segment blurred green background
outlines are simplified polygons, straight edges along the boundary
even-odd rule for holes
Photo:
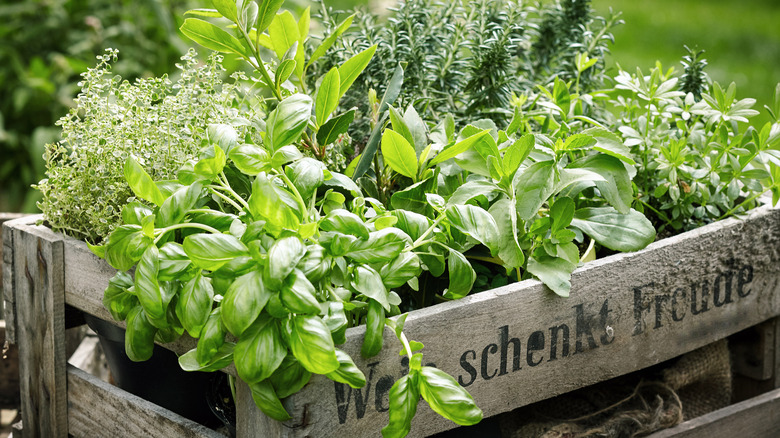
[[[114,70],[127,79],[171,72],[188,45],[176,30],[182,21],[182,12],[193,7],[207,7],[207,0],[1,0],[0,5],[0,152],[0,212],[34,212],[37,194],[28,187],[42,178],[44,145],[58,139],[56,120],[66,113],[78,90],[79,73],[94,64],[95,57],[108,47],[119,48],[121,57]],[[686,54],[683,45],[706,50],[707,72],[711,78],[725,85],[733,81],[738,85],[738,97],[758,98],[757,109],[770,102],[780,75],[780,0],[592,0],[597,15],[606,15],[610,9],[621,11],[625,24],[614,29],[615,42],[610,61],[631,72],[639,65],[646,73],[658,59],[665,68],[681,69],[679,61]],[[365,4],[367,0],[331,0],[326,3],[336,8],[347,8],[354,4]],[[762,114],[752,122],[762,124],[769,119]],[[292,5],[303,6],[309,3],[305,0],[291,0]],[[393,3],[387,0],[377,1],[382,4]]]

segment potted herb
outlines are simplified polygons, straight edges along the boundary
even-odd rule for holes
[[[469,105],[435,106],[402,91],[416,65],[391,64],[379,95],[369,90],[363,109],[345,108],[344,100],[383,45],[371,45],[334,61],[331,68],[318,63],[352,24],[354,15],[339,22],[319,43],[309,37],[309,8],[297,20],[276,1],[238,2],[214,0],[214,9],[191,10],[181,32],[207,48],[239,56],[257,71],[252,89],[224,106],[226,118],[197,125],[184,122],[183,131],[200,133],[181,144],[196,147],[157,168],[133,150],[122,156],[122,175],[132,193],[117,213],[123,222],[92,250],[119,271],[108,283],[103,302],[114,318],[126,323],[125,349],[132,360],[149,359],[155,342],[173,342],[188,333],[198,344],[178,359],[185,371],[215,371],[233,365],[245,391],[266,416],[282,422],[299,415],[302,405],[322,400],[325,377],[335,382],[337,413],[318,425],[346,423],[353,393],[359,421],[367,411],[360,390],[373,384],[376,400],[370,418],[388,415],[383,436],[404,436],[410,432],[420,396],[436,414],[461,426],[478,423],[484,415],[464,386],[519,370],[522,342],[504,325],[489,334],[499,340],[456,354],[456,368],[441,362],[448,345],[423,344],[408,337],[407,311],[439,303],[436,310],[413,312],[408,322],[417,331],[453,330],[458,320],[474,329],[471,319],[441,321],[463,309],[486,309],[477,294],[461,301],[487,277],[498,278],[491,285],[537,278],[516,286],[529,295],[528,309],[548,310],[554,305],[574,313],[572,357],[615,341],[608,296],[594,313],[583,304],[556,300],[572,291],[572,272],[600,248],[610,251],[638,251],[656,239],[655,222],[671,230],[690,226],[682,217],[704,221],[747,211],[763,192],[780,193],[777,170],[778,124],[744,132],[738,122],[750,115],[750,101],[734,101],[734,91],[714,84],[712,98],[686,69],[693,90],[677,91],[677,79],[656,69],[649,77],[620,73],[612,90],[601,90],[595,67],[603,53],[590,49],[570,57],[540,49],[568,71],[508,99],[482,101],[478,117],[469,118]],[[542,362],[533,352],[548,348],[547,362],[570,356],[569,325],[556,323],[548,333],[537,329],[526,339],[529,368]],[[724,287],[742,296],[764,270],[734,263]],[[494,26],[490,43],[507,50],[518,29]],[[645,330],[642,288],[634,311],[636,336]],[[360,153],[344,168],[335,158],[348,145]],[[508,294],[492,293],[505,307],[497,316],[516,308]],[[395,375],[380,386],[374,375],[391,367]],[[475,18],[476,6],[459,5],[455,13]],[[511,5],[501,20],[512,22],[523,15]],[[518,401],[490,402],[491,412],[517,405]],[[567,37],[602,41],[602,34],[574,34]],[[654,308],[659,322],[671,294]],[[567,16],[552,12],[541,17],[553,23]],[[600,270],[606,263],[579,271],[581,277]],[[645,261],[659,252],[654,249],[636,255]],[[420,430],[444,430],[437,420]],[[60,201],[50,198],[49,210],[56,213]],[[364,130],[349,131],[357,117]],[[600,322],[604,334],[593,333],[594,321]],[[491,357],[502,358],[493,371]],[[610,101],[622,112],[610,113]],[[41,184],[45,194],[53,179]],[[369,434],[381,427],[371,422]],[[698,158],[692,148],[704,147]]]

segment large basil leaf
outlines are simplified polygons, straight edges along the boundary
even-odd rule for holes
[[[386,229],[370,233],[368,239],[362,240],[357,240],[353,242],[349,250],[345,255],[350,258],[359,263],[371,264],[390,261],[396,257],[404,249],[406,245],[412,243],[411,238],[401,230],[396,228],[384,228]]]
[[[522,266],[525,260],[524,254],[518,240],[518,231],[519,231],[515,200],[506,198],[497,201],[490,207],[489,213],[494,217],[501,237],[497,254],[505,266],[513,268],[517,268]]]
[[[500,189],[497,185],[490,181],[484,180],[477,180],[473,181],[469,181],[457,188],[447,201],[447,205],[464,204],[474,198],[483,195],[491,199],[500,193]]]
[[[142,199],[149,201],[158,206],[163,204],[165,197],[149,175],[132,155],[127,158],[124,167],[124,176],[130,187],[136,196]]]
[[[287,397],[299,391],[309,382],[312,374],[302,366],[298,360],[292,355],[288,354],[279,366],[270,377],[269,379],[277,395],[281,398]]]
[[[427,366],[423,366],[419,372],[419,386],[422,397],[436,413],[460,425],[473,425],[482,420],[483,413],[476,405],[471,395],[456,382],[451,376],[436,368]]]
[[[640,250],[655,240],[656,232],[651,222],[642,214],[632,209],[626,214],[622,214],[611,207],[602,207],[598,208],[585,208],[577,210],[572,221],[572,225],[588,235],[601,245],[616,251],[627,252]]]
[[[388,299],[388,292],[379,273],[369,266],[363,265],[355,267],[350,284],[354,289],[365,296],[377,301],[384,307],[386,311],[390,311],[390,305]]]
[[[170,281],[177,278],[188,270],[193,265],[183,248],[181,244],[174,242],[167,242],[159,249],[159,263],[158,280],[163,281]]]
[[[199,154],[199,159],[195,164],[193,170],[197,174],[207,179],[212,180],[216,178],[224,169],[227,159],[224,151],[218,145],[211,145],[202,149]]]
[[[256,383],[253,383],[249,385],[254,402],[262,412],[271,418],[280,421],[285,421],[291,418],[289,414],[284,408],[271,383],[267,380]]]
[[[297,230],[300,223],[297,211],[285,202],[282,193],[285,190],[277,186],[270,181],[265,174],[259,174],[253,183],[252,188],[252,193],[248,201],[250,213],[257,219],[265,219],[270,224],[279,228],[284,229]]]
[[[389,263],[385,264],[380,270],[382,281],[388,289],[396,288],[401,286],[411,279],[420,275],[422,270],[421,266],[420,259],[415,253],[409,252],[401,252],[398,256]]]
[[[336,349],[336,355],[340,365],[338,369],[326,375],[329,379],[338,382],[347,384],[353,388],[360,388],[366,385],[366,377],[355,364],[351,357],[346,353],[340,350]]]
[[[322,319],[317,316],[296,315],[292,319],[292,331],[290,335],[289,346],[294,355],[305,369],[316,374],[327,374],[334,371],[340,367],[330,332]]]
[[[109,284],[104,293],[103,304],[109,311],[114,319],[118,321],[124,321],[130,311],[139,304],[137,296],[128,290],[133,286],[133,279],[129,274],[122,272],[118,272],[109,280]]]
[[[476,279],[476,274],[471,265],[463,254],[455,250],[451,250],[448,259],[449,285],[442,296],[452,299],[458,299],[467,295],[471,290]]]
[[[284,306],[293,313],[308,314],[318,314],[322,311],[320,305],[315,295],[316,291],[314,287],[304,274],[298,270],[294,270],[287,278],[280,292],[280,298]]]
[[[323,183],[325,178],[324,174],[325,166],[321,161],[308,157],[304,157],[286,168],[285,171],[287,175],[304,199],[309,199]]]
[[[355,214],[344,209],[333,209],[320,221],[320,228],[325,231],[330,231],[353,235],[362,239],[369,239],[369,231],[362,219]]]
[[[224,343],[219,349],[209,362],[205,364],[200,364],[197,359],[197,352],[195,348],[191,350],[179,357],[178,361],[181,368],[185,371],[196,371],[211,372],[220,370],[230,365],[233,361],[233,355],[235,344],[231,343]]]
[[[122,220],[124,224],[141,225],[142,221],[144,218],[153,214],[153,212],[150,208],[138,201],[134,201],[125,205],[122,210]]]
[[[366,330],[361,349],[361,355],[366,358],[373,357],[381,351],[383,344],[383,333],[385,325],[385,312],[383,306],[378,302],[374,300],[369,300],[369,304],[366,319]]]
[[[241,336],[234,349],[234,360],[237,373],[245,382],[252,383],[259,382],[269,377],[280,365],[287,354],[287,350],[281,335],[277,322],[266,315],[262,318]]]
[[[114,230],[109,236],[106,243],[105,256],[108,263],[113,267],[121,271],[127,271],[140,260],[143,254],[152,243],[152,239],[145,235],[140,225],[122,225]]]
[[[212,310],[214,296],[214,292],[210,278],[205,277],[198,273],[195,277],[186,283],[183,288],[176,303],[176,314],[183,327],[186,329],[191,336],[197,338],[200,334],[203,327],[206,323]]]
[[[125,336],[125,351],[129,359],[137,362],[148,360],[152,355],[154,347],[154,340],[157,329],[149,321],[142,307],[139,305],[132,309],[127,316]]]
[[[166,289],[161,287],[158,281],[157,277],[159,270],[159,249],[154,245],[150,245],[143,255],[137,266],[135,273],[135,291],[142,306],[150,322],[158,328],[164,328],[168,327],[167,318],[167,307],[173,297],[173,294],[166,293]]]
[[[201,233],[188,236],[184,239],[183,248],[195,266],[201,269],[213,271],[219,268],[234,259],[241,256],[247,256],[249,253],[247,247],[236,238],[227,234],[209,234]]]
[[[295,94],[281,101],[278,106],[271,112],[266,121],[266,140],[271,146],[272,151],[276,151],[282,147],[291,144],[297,140],[306,127],[312,110],[312,99],[308,96],[304,94]]]
[[[593,149],[617,158],[630,165],[634,165],[635,161],[632,159],[630,149],[626,146],[623,143],[618,136],[611,132],[602,128],[595,127],[583,131],[583,133],[588,135],[595,139],[596,143]]]
[[[268,252],[267,262],[265,268],[265,274],[269,288],[276,289],[280,288],[285,279],[293,270],[298,263],[304,256],[306,252],[306,248],[298,237],[292,236],[283,238],[275,242]]]
[[[244,331],[248,329],[259,316],[272,294],[264,285],[262,273],[254,270],[237,278],[229,287],[221,303],[222,313],[222,321],[227,329],[236,336],[241,336]]]
[[[595,185],[600,190],[601,194],[616,210],[622,214],[627,214],[633,201],[633,190],[630,176],[623,163],[619,159],[609,155],[601,154],[587,156],[572,163],[569,167],[586,169],[600,175],[605,179],[602,181],[595,181]]]
[[[207,366],[219,352],[224,344],[227,332],[222,322],[221,313],[221,307],[218,307],[211,312],[199,335],[196,351],[196,358],[200,366]]]
[[[196,204],[200,197],[202,186],[198,182],[191,185],[182,187],[177,190],[169,197],[165,200],[160,208],[158,215],[160,222],[156,225],[161,228],[169,226],[181,222],[186,215]]]
[[[394,225],[412,238],[414,240],[419,239],[427,230],[432,225],[432,221],[427,217],[421,214],[405,210],[394,210],[389,212],[398,219],[398,222]]]
[[[242,144],[232,149],[229,155],[236,167],[244,174],[253,176],[269,170],[271,166],[271,159],[267,151],[259,146],[248,144]]]
[[[417,372],[412,372],[397,380],[393,385],[389,392],[389,422],[382,430],[382,436],[385,438],[403,438],[407,436],[411,428],[411,422],[416,413],[420,395]]]

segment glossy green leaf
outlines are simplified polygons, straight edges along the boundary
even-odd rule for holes
[[[230,286],[225,294],[221,304],[223,325],[234,335],[240,337],[256,320],[273,293],[265,287],[262,274],[256,269],[237,278]]]
[[[247,383],[255,383],[267,379],[278,368],[287,354],[287,349],[281,335],[277,322],[266,314],[265,318],[261,318],[255,325],[240,336],[234,351],[234,361],[238,375]]]
[[[210,141],[218,146],[227,154],[238,144],[238,134],[236,130],[233,126],[226,124],[208,124],[208,137]]]
[[[339,301],[330,301],[328,304],[328,308],[326,313],[322,318],[330,331],[335,344],[339,345],[346,342],[346,330],[349,325],[349,321],[346,315],[344,303]]]
[[[209,180],[215,179],[223,170],[226,164],[226,156],[222,148],[216,145],[211,145],[202,149],[199,154],[199,159],[194,165],[193,170],[195,173]]]
[[[368,358],[375,356],[381,351],[383,344],[383,333],[385,325],[385,311],[382,304],[374,300],[369,300],[365,325],[366,329],[361,349],[361,356]]]
[[[243,173],[247,175],[253,176],[270,169],[270,157],[266,150],[255,145],[247,144],[242,144],[231,150],[230,154],[230,158],[238,169]]]
[[[350,281],[350,285],[357,291],[365,296],[370,298],[380,303],[386,311],[390,312],[390,305],[388,299],[388,291],[384,285],[381,275],[375,270],[369,266],[365,265],[360,265],[355,268],[353,272],[353,276]]]
[[[463,233],[470,236],[478,241],[488,248],[493,254],[497,251],[500,244],[500,236],[498,232],[498,227],[492,216],[482,208],[471,205],[451,205],[447,207],[445,214],[451,225]]]
[[[209,362],[205,364],[200,364],[197,359],[197,352],[195,348],[180,356],[178,360],[180,367],[185,371],[194,371],[211,372],[218,371],[228,366],[233,363],[233,355],[235,344],[233,343],[224,343],[219,349]]]
[[[340,80],[339,98],[341,98],[351,86],[357,78],[363,71],[370,61],[374,54],[377,47],[376,45],[372,45],[371,47],[355,55],[343,63],[338,69]]]
[[[281,398],[287,397],[301,390],[309,381],[312,374],[302,366],[298,360],[293,356],[288,354],[279,366],[274,372],[269,379],[277,395]]]
[[[284,165],[301,159],[304,157],[297,147],[292,145],[288,145],[282,147],[275,151],[271,158],[271,167],[278,169]]]
[[[148,201],[158,206],[162,205],[165,199],[162,193],[149,175],[132,155],[127,158],[124,167],[124,176],[130,187],[135,195],[140,198]]]
[[[159,255],[159,263],[158,279],[161,281],[171,281],[183,274],[193,266],[181,244],[173,242],[168,242],[160,248]]]
[[[152,239],[144,235],[141,226],[137,225],[122,225],[114,230],[109,236],[106,243],[105,256],[108,263],[113,267],[121,271],[127,271],[140,260],[143,254],[152,243]]]
[[[462,253],[451,249],[447,261],[449,276],[449,287],[444,291],[443,296],[450,299],[459,299],[467,295],[471,290],[476,279],[476,273],[466,258]]]
[[[227,331],[222,322],[221,311],[221,307],[218,307],[211,312],[199,335],[196,350],[196,359],[201,366],[207,366],[212,361],[222,348],[225,343]]]
[[[403,119],[411,134],[412,141],[409,142],[413,145],[418,156],[425,149],[428,144],[427,135],[427,128],[425,123],[411,104],[410,104],[404,113]]]
[[[320,221],[320,228],[325,231],[332,231],[355,236],[362,239],[369,239],[369,231],[362,219],[354,213],[344,209],[336,209],[331,211]]]
[[[393,131],[401,135],[414,149],[414,138],[402,114],[399,113],[398,110],[391,105],[388,108],[391,125]]]
[[[394,210],[390,213],[398,219],[398,221],[395,226],[406,234],[412,239],[415,240],[419,239],[432,224],[432,221],[424,215],[410,211],[404,210]]]
[[[383,266],[380,270],[382,281],[386,288],[390,289],[399,287],[405,284],[407,281],[420,275],[422,270],[419,257],[414,252],[401,252],[396,258]]]
[[[266,141],[270,144],[273,151],[297,141],[301,134],[305,129],[311,113],[312,107],[312,99],[308,96],[304,94],[295,94],[286,98],[271,112],[266,121],[266,126],[267,132]]]
[[[339,101],[340,81],[339,70],[334,66],[329,72],[324,75],[319,87],[317,91],[317,95],[315,103],[315,114],[318,125],[324,124],[330,115],[336,108]]]
[[[418,374],[420,394],[434,412],[460,425],[472,425],[481,421],[483,416],[482,412],[476,405],[471,395],[450,376],[437,368],[427,366],[423,366]]]
[[[353,243],[345,255],[358,263],[370,264],[390,261],[396,257],[407,245],[412,243],[411,238],[398,228],[387,228],[382,230],[370,233],[368,239],[364,240],[358,240]]]
[[[554,235],[560,230],[567,228],[570,224],[574,214],[575,206],[574,201],[570,198],[566,197],[562,197],[557,199],[550,209],[550,218],[552,219],[551,232]]]
[[[311,314],[316,315],[320,313],[322,309],[316,297],[316,291],[313,285],[302,272],[296,269],[288,276],[283,285],[279,295],[283,305],[292,313],[301,314]]]
[[[265,268],[265,277],[271,289],[277,289],[281,286],[285,279],[293,270],[306,253],[306,248],[298,237],[293,236],[283,238],[275,242],[268,252],[268,259]]]
[[[122,220],[123,224],[141,225],[142,220],[146,217],[152,215],[153,211],[145,205],[137,201],[133,201],[125,205],[122,210]]]
[[[131,310],[139,304],[137,296],[128,290],[134,285],[133,279],[129,274],[122,272],[118,272],[109,280],[109,284],[104,293],[102,303],[109,311],[114,319],[118,321],[124,321]]]
[[[548,198],[552,195],[555,184],[554,162],[550,161],[536,162],[523,171],[516,174],[514,179],[513,184],[517,201],[517,212],[523,220],[527,221],[536,215],[541,207],[547,202]]]
[[[186,18],[180,29],[183,34],[197,43],[208,49],[225,53],[235,53],[247,58],[252,57],[238,39],[228,33],[212,23],[196,18]]]
[[[323,162],[309,157],[304,157],[289,165],[285,170],[288,177],[304,199],[310,199],[324,182],[326,166]]]
[[[176,191],[169,197],[165,200],[159,210],[158,216],[159,220],[157,226],[161,228],[180,223],[191,209],[194,208],[200,198],[203,187],[200,183],[194,183],[191,185],[182,187]]]
[[[300,224],[300,220],[295,210],[284,201],[282,192],[285,190],[280,188],[271,182],[264,174],[260,174],[256,178],[252,186],[252,193],[248,201],[250,213],[257,219],[264,219],[270,224],[276,227],[285,229],[296,230]]]
[[[286,411],[273,388],[272,384],[267,380],[256,383],[249,384],[253,400],[257,406],[264,414],[273,419],[279,421],[285,421],[291,419],[290,414]]]
[[[418,169],[417,157],[413,146],[400,134],[390,129],[386,129],[382,137],[381,144],[382,155],[385,162],[388,165],[395,171],[410,178],[416,178]]]
[[[339,368],[340,364],[336,356],[335,349],[330,332],[322,319],[317,316],[296,315],[292,319],[292,331],[289,342],[289,347],[294,355],[305,369],[316,374],[327,374]]]
[[[276,71],[274,79],[276,88],[280,88],[282,84],[289,79],[289,78],[295,70],[296,66],[296,61],[293,59],[284,59],[279,65]]]
[[[184,239],[183,246],[184,250],[190,258],[194,265],[201,269],[214,271],[235,258],[248,255],[248,250],[246,246],[233,236],[226,234],[208,234],[202,233],[188,236]]]
[[[516,208],[514,199],[503,198],[497,201],[490,207],[489,212],[494,218],[499,231],[499,235],[504,237],[500,241],[497,255],[506,267],[515,269],[523,266],[525,260],[525,256],[518,239],[518,233],[519,229]]]
[[[338,369],[330,373],[326,374],[326,377],[336,382],[347,384],[353,388],[361,388],[366,385],[366,379],[363,373],[355,364],[351,357],[346,353],[336,348],[336,356],[340,364]]]
[[[150,245],[144,253],[139,262],[136,268],[135,275],[135,292],[150,322],[158,328],[163,328],[167,327],[167,307],[174,295],[164,293],[165,289],[160,286],[157,277],[159,270],[159,249],[154,245]]]
[[[182,325],[192,337],[198,338],[212,311],[212,307],[214,298],[214,291],[211,283],[211,279],[203,276],[199,273],[192,279],[185,284],[176,303],[176,314]]]
[[[389,422],[382,430],[382,434],[383,438],[403,438],[407,436],[411,429],[411,422],[415,415],[420,397],[420,393],[417,372],[412,372],[397,380],[390,389],[389,394]]]
[[[139,305],[132,309],[129,313],[126,320],[125,343],[125,351],[128,357],[133,361],[139,362],[148,360],[152,355],[154,347],[154,340],[157,329],[149,321],[142,307]]]
[[[572,225],[591,237],[600,244],[615,251],[628,252],[642,249],[655,240],[656,232],[651,222],[642,214],[632,209],[626,214],[622,214],[611,207],[602,207],[598,208],[585,208],[577,210],[572,221]]]
[[[307,67],[325,54],[333,45],[338,37],[346,31],[351,25],[356,14],[352,14],[342,21],[320,44],[311,55],[307,64]]]

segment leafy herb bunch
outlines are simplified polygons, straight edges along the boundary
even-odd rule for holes
[[[174,82],[167,77],[138,79],[132,84],[111,72],[111,62],[117,59],[116,50],[109,50],[98,59],[98,65],[84,73],[81,92],[75,101],[79,104],[57,123],[62,129],[62,141],[47,146],[45,154],[47,177],[36,186],[44,195],[38,206],[53,229],[96,243],[104,239],[121,221],[121,212],[124,205],[133,200],[133,194],[124,177],[121,164],[133,153],[156,180],[170,179],[182,163],[196,156],[203,143],[219,136],[213,127],[220,123],[234,123],[241,132],[247,131],[247,117],[251,120],[251,107],[242,108],[240,102],[246,102],[245,88],[240,81],[230,84],[223,82],[224,69],[219,56],[212,56],[203,66],[192,50],[181,59],[179,78]]]
[[[575,56],[584,56],[599,64],[584,75],[581,82],[584,91],[596,89],[603,83],[603,57],[607,51],[607,44],[611,39],[610,29],[619,22],[617,15],[607,18],[593,17],[588,1],[553,2],[536,9],[518,1],[500,2],[482,0],[443,2],[428,0],[400,1],[385,22],[379,17],[366,12],[356,12],[356,29],[348,31],[336,48],[316,64],[318,69],[327,69],[370,45],[377,45],[377,55],[369,65],[359,87],[353,88],[344,99],[345,107],[358,107],[358,123],[368,124],[369,111],[364,98],[372,89],[381,94],[389,83],[395,67],[400,63],[405,66],[405,82],[398,101],[403,106],[414,105],[425,120],[439,120],[447,114],[452,114],[460,125],[487,117],[502,125],[512,119],[513,95],[534,94],[537,83],[550,83],[555,76],[569,81],[579,75],[575,67]],[[338,14],[323,7],[322,19],[329,28],[336,28],[334,18]],[[357,138],[360,146],[367,140]]]
[[[710,222],[744,212],[758,205],[760,196],[772,191],[774,205],[780,198],[780,124],[774,115],[780,113],[780,84],[776,90],[774,108],[767,108],[775,120],[758,129],[748,124],[750,118],[759,113],[751,107],[756,103],[752,98],[737,99],[735,83],[724,88],[717,81],[710,85],[703,71],[706,61],[700,57],[702,53],[689,50],[683,61],[684,69],[681,76],[675,75],[674,69],[665,70],[657,63],[648,76],[638,69],[634,75],[621,70],[616,78],[612,101],[618,117],[615,127],[622,135],[624,142],[640,160],[635,178],[637,210],[644,211],[660,231],[675,233],[695,228]]]

